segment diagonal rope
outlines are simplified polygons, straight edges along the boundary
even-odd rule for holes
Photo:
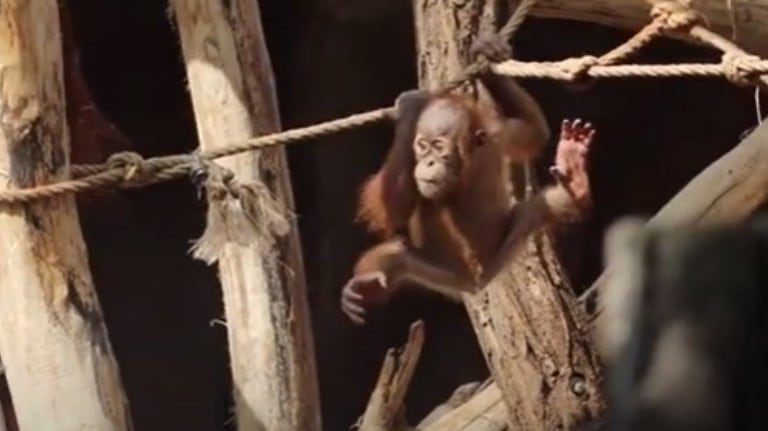
[[[537,0],[522,0],[512,15],[507,22],[498,32],[498,33],[503,39],[508,41],[513,38],[517,31],[521,26],[537,2]]]

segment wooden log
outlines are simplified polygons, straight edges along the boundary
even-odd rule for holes
[[[231,243],[225,244],[218,262],[228,329],[230,359],[234,384],[238,430],[321,430],[321,425],[313,341],[305,289],[305,278],[296,223],[288,217],[294,205],[284,148],[275,148],[226,158],[219,163],[234,172],[238,182],[258,185],[255,190],[265,190],[279,202],[278,217],[284,217],[286,227],[284,232],[267,231],[257,240],[245,244]],[[257,135],[279,131],[280,123],[271,66],[264,40],[258,3],[254,0],[177,0],[171,2],[180,36],[201,149],[210,150]]]
[[[683,0],[684,3],[690,3],[695,10],[704,14],[709,27],[717,33],[735,41],[743,48],[750,52],[763,56],[768,55],[768,46],[764,42],[768,35],[768,0],[695,0],[691,1]],[[585,0],[564,2],[559,0],[538,0],[532,12],[533,17],[576,20],[610,26],[631,31],[637,30],[649,21],[649,12],[652,5],[663,0]]]
[[[490,380],[483,385],[476,387],[473,394],[455,394],[445,405],[441,405],[421,422],[418,426],[418,431],[507,431],[507,410],[502,398],[499,387]],[[447,411],[438,411],[442,408]]]
[[[419,428],[425,427],[437,421],[446,414],[451,412],[471,399],[480,390],[493,383],[490,379],[485,382],[472,382],[464,384],[458,387],[446,401],[436,407],[426,416],[419,423]],[[501,402],[500,394],[497,401]]]
[[[359,427],[359,431],[388,431],[405,428],[404,415],[404,399],[420,355],[424,339],[423,321],[418,321],[411,325],[407,342],[400,352],[396,352],[394,348],[388,350],[377,382],[373,390]]]
[[[476,294],[465,295],[465,304],[494,379],[499,386],[508,410],[510,428],[531,430],[570,429],[599,415],[604,408],[600,388],[600,371],[588,340],[583,334],[580,316],[571,313],[578,312],[570,286],[556,257],[548,233],[544,233],[529,240],[524,248],[488,286]],[[451,3],[416,0],[414,4],[418,52],[419,84],[421,88],[435,88],[458,76],[468,60],[468,48],[479,25],[496,27],[494,22],[495,2],[478,0]]]
[[[132,428],[126,398],[92,281],[74,199],[72,195],[62,195],[48,200],[0,209],[0,281],[0,350],[20,428],[26,430],[73,430],[77,429],[128,430]],[[3,114],[0,118],[0,172],[4,173],[0,190],[30,187],[68,178],[69,135],[66,120],[58,8],[55,0],[4,0],[0,9],[0,102]]]
[[[611,277],[609,293],[618,300],[607,303],[606,314],[627,333],[617,345],[618,357],[609,374],[612,426],[616,429],[639,430],[666,430],[723,431],[733,429],[765,429],[768,424],[768,414],[762,405],[768,393],[768,374],[764,365],[768,357],[765,329],[766,316],[765,269],[768,264],[768,219],[756,225],[733,225],[702,227],[675,227],[647,228],[639,221],[621,221],[612,227],[606,239],[607,263],[623,270],[621,277]]]
[[[675,195],[648,223],[649,227],[677,226],[735,222],[743,219],[768,200],[768,147],[765,143],[768,139],[768,122],[763,122],[735,147],[703,170]],[[612,325],[601,322],[602,314],[599,306],[594,324],[597,345],[604,359],[610,360],[612,356],[611,338],[601,334],[605,331],[611,332]],[[590,302],[597,296],[598,302],[602,302],[601,294],[612,271],[610,264],[588,290],[589,294],[584,297]]]

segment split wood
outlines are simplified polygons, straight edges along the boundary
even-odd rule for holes
[[[419,358],[424,340],[424,322],[420,320],[410,326],[408,340],[403,348],[397,353],[394,348],[388,350],[377,382],[373,390],[359,427],[359,431],[388,431],[404,427],[404,399]]]

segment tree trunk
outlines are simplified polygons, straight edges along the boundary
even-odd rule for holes
[[[465,295],[465,303],[492,374],[501,391],[508,409],[510,429],[534,430],[570,429],[599,415],[604,407],[600,388],[600,371],[587,338],[583,334],[580,317],[571,315],[576,309],[572,292],[553,250],[549,236],[545,233],[529,240],[521,253],[482,291],[473,295]],[[415,0],[415,11],[419,57],[420,87],[434,88],[459,75],[468,58],[468,48],[473,36],[482,25],[493,25],[494,1],[472,0],[461,3]]]
[[[706,15],[708,26],[714,31],[734,41],[746,50],[759,55],[768,55],[768,46],[764,42],[768,35],[768,0],[697,0],[692,2],[692,8]],[[564,2],[559,0],[538,0],[531,13],[538,17],[577,20],[606,25],[628,30],[635,30],[645,25],[649,19],[650,6],[663,0],[585,0]]]
[[[92,281],[73,195],[64,195],[42,201],[4,208],[0,211],[1,240],[0,245],[0,329],[0,350],[20,428],[26,430],[129,430],[131,426],[127,403]],[[5,178],[0,182],[0,190],[34,186],[68,178],[69,135],[65,115],[58,8],[55,0],[4,0],[0,12],[0,96],[3,114],[0,118],[0,171]]]
[[[244,245],[226,244],[218,261],[226,314],[238,425],[239,430],[320,430],[321,425],[312,333],[305,291],[305,279],[296,223],[291,219],[289,235],[282,237],[269,233],[265,240]],[[172,2],[183,50],[201,149],[210,150],[257,135],[279,131],[280,125],[270,60],[264,43],[259,7],[255,0],[212,1],[206,0],[177,0]],[[265,185],[289,213],[294,207],[284,149],[276,148],[224,158],[219,163],[235,172],[238,181]]]

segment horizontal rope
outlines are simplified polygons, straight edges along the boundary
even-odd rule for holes
[[[717,64],[696,63],[688,64],[648,65],[586,65],[582,68],[577,63],[575,67],[571,66],[571,62],[576,63],[579,59],[557,62],[520,62],[513,60],[491,65],[491,70],[495,73],[512,77],[563,80],[574,80],[582,76],[594,78],[626,78],[637,77],[654,78],[677,77],[717,77],[726,76],[729,67],[723,63]],[[768,73],[768,59],[749,63],[748,68],[748,73],[761,74]],[[595,57],[582,57],[586,59],[590,59]],[[590,61],[585,59],[585,64]]]
[[[53,197],[62,194],[79,192],[117,186],[124,187],[138,187],[182,177],[188,173],[198,158],[212,160],[248,151],[292,143],[315,137],[336,133],[386,119],[393,115],[396,110],[392,107],[375,110],[305,127],[293,129],[253,138],[214,150],[202,153],[198,156],[188,154],[159,157],[140,161],[134,166],[113,167],[109,164],[72,166],[71,173],[87,175],[83,177],[30,188],[6,190],[0,192],[0,205],[10,205]],[[140,175],[135,179],[126,176],[133,167],[148,174],[145,179]]]
[[[676,2],[657,2],[651,10],[652,21],[626,42],[601,57],[587,56],[572,58],[554,62],[521,62],[513,60],[492,64],[482,59],[468,67],[464,77],[451,83],[450,88],[459,81],[469,79],[486,70],[511,77],[573,81],[586,78],[675,77],[715,77],[722,76],[739,85],[749,85],[768,71],[768,61],[750,55],[734,44],[703,27],[703,16]],[[111,157],[107,163],[99,165],[74,165],[69,169],[73,179],[30,188],[0,191],[0,206],[46,198],[65,193],[72,193],[109,187],[138,187],[180,177],[188,173],[199,159],[209,160],[274,146],[283,145],[359,127],[393,117],[396,112],[395,107],[387,107],[309,126],[288,130],[225,145],[219,149],[196,155],[187,154],[160,157],[144,160],[131,152],[128,157]],[[722,63],[717,64],[625,65],[613,64],[637,52],[655,38],[667,31],[682,33],[723,51]],[[502,30],[512,35],[536,2],[526,0]]]

